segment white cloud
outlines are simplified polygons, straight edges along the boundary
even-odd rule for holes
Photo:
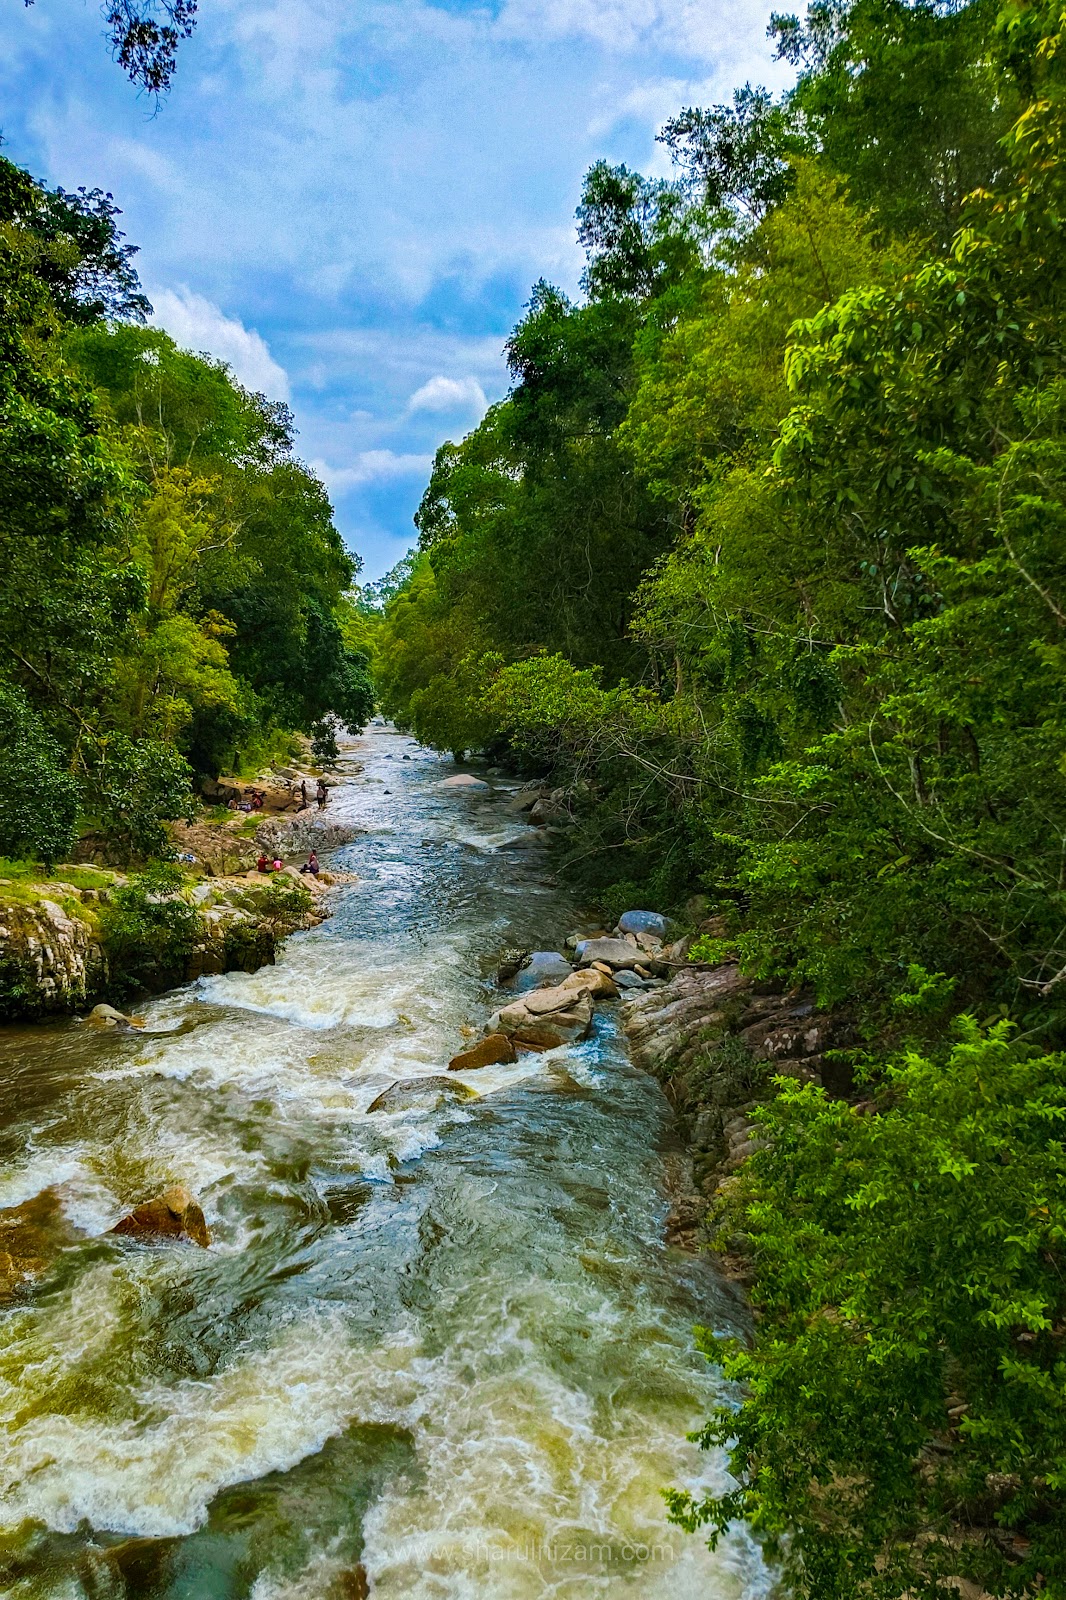
[[[426,382],[411,396],[407,409],[410,414],[420,411],[435,413],[465,414],[476,412],[479,417],[484,414],[488,404],[484,391],[476,378],[471,375],[459,380],[437,374]]]
[[[180,346],[198,352],[205,352],[228,363],[237,380],[248,389],[282,400],[289,399],[289,384],[286,372],[273,358],[265,341],[255,330],[247,329],[239,319],[227,317],[220,308],[205,297],[183,286],[176,290],[163,289],[150,294],[154,309],[153,322],[171,335]]]
[[[374,449],[360,452],[349,466],[335,467],[322,460],[315,460],[310,463],[312,469],[334,494],[343,494],[358,487],[414,476],[428,477],[433,461],[432,455],[394,452],[388,449]]]

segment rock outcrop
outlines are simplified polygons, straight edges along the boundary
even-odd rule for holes
[[[115,894],[129,882],[123,873],[91,868],[92,888],[65,881],[61,867],[55,880],[0,882],[0,1017],[15,1018],[85,1010],[117,988],[116,980],[123,977],[123,960],[113,954]],[[315,925],[329,915],[324,882],[294,873],[284,880],[251,875],[190,881],[174,895],[195,909],[184,954],[168,967],[145,979],[145,987],[161,987],[235,969],[250,970],[271,962],[280,943],[289,933]],[[280,903],[269,887],[279,881],[308,891]],[[106,1018],[99,1012],[93,1022],[122,1026],[122,1013]],[[88,869],[70,866],[67,870],[84,881]]]
[[[394,1112],[412,1109],[436,1109],[445,1100],[461,1101],[479,1098],[476,1091],[454,1079],[434,1075],[396,1081],[375,1098],[367,1108],[368,1112]]]
[[[624,997],[623,1024],[635,1063],[659,1078],[678,1116],[682,1134],[690,1144],[696,1188],[706,1201],[758,1146],[760,1136],[753,1112],[769,1093],[772,1077],[783,1075],[820,1084],[830,1093],[846,1093],[851,1086],[843,1069],[825,1058],[826,1049],[851,1042],[847,1020],[817,1012],[810,996],[798,991],[767,991],[743,975],[735,962],[711,967],[687,967],[653,991]]]
[[[104,988],[108,971],[98,916],[83,903],[81,893],[71,885],[43,884],[37,897],[6,898],[0,888],[0,1015],[15,1016],[79,1009]]]
[[[453,1072],[476,1070],[492,1065],[514,1063],[517,1059],[517,1052],[513,1041],[503,1032],[496,1032],[488,1035],[477,1044],[453,1057],[448,1064],[448,1070]]]
[[[210,1234],[200,1205],[186,1188],[176,1185],[167,1189],[162,1195],[140,1204],[110,1230],[113,1234],[148,1241],[163,1239],[185,1239],[203,1248],[210,1246]]]

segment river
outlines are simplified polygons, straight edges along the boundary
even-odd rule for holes
[[[721,1382],[694,1349],[693,1323],[729,1328],[737,1311],[707,1263],[664,1244],[668,1170],[678,1151],[659,1086],[628,1064],[613,1007],[602,1007],[586,1044],[467,1075],[478,1099],[373,1113],[367,1107],[395,1079],[438,1073],[493,1008],[487,980],[505,946],[557,947],[575,912],[536,851],[505,848],[519,829],[505,810],[506,791],[467,793],[440,786],[455,767],[388,728],[375,725],[345,752],[349,776],[330,808],[369,830],[330,859],[360,878],[334,891],[334,917],[290,942],[274,967],[204,980],[146,1004],[144,1032],[98,1034],[72,1021],[0,1031],[0,1206],[51,1190],[59,1197],[63,1248],[33,1295],[0,1311],[0,1593],[57,1600],[343,1600],[362,1594],[418,1600],[577,1600],[607,1594],[650,1600],[761,1600],[772,1588],[753,1542],[741,1528],[715,1552],[665,1523],[662,1486],[725,1483],[723,1464],[686,1443]],[[214,1244],[149,1246],[102,1236],[129,1206],[178,1181],[201,1198]]]

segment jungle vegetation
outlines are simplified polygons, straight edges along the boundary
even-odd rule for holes
[[[97,831],[118,860],[148,857],[166,848],[162,820],[182,814],[197,775],[263,762],[292,730],[305,731],[329,754],[334,718],[359,728],[373,707],[366,655],[344,642],[357,563],[341,543],[325,490],[294,454],[293,420],[286,407],[244,390],[221,362],[180,350],[166,334],[145,324],[149,311],[111,197],[98,191],[50,191],[0,157],[0,739],[6,776],[0,799],[0,855],[56,861],[67,856],[79,831]]]
[[[738,1487],[718,1497],[673,1496],[673,1515],[716,1540],[741,1515],[771,1544],[791,1594],[813,1600],[955,1596],[960,1575],[999,1595],[1066,1595],[1066,1058],[1066,13],[1045,0],[814,0],[804,16],[775,16],[770,33],[798,80],[782,99],[745,84],[726,105],[682,108],[660,134],[675,163],[667,182],[601,162],[588,172],[577,222],[587,264],[578,299],[540,281],[506,347],[514,386],[467,438],[441,448],[417,518],[418,546],[375,636],[376,672],[385,710],[439,749],[486,749],[548,776],[573,794],[568,868],[605,902],[676,910],[698,889],[727,921],[729,943],[756,978],[809,987],[820,1006],[848,1008],[862,1037],[859,1103],[783,1081],[763,1112],[770,1137],[720,1210],[719,1229],[744,1239],[754,1266],[755,1344],[723,1352],[743,1398],[710,1418],[702,1442],[728,1450]]]

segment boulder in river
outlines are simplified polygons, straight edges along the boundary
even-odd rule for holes
[[[451,789],[472,790],[489,790],[491,786],[483,780],[469,774],[456,774],[442,781],[440,786]]]
[[[114,1028],[128,1028],[134,1026],[132,1019],[112,1006],[103,1003],[95,1005],[85,1019],[86,1023],[95,1028],[105,1029]]]
[[[162,1238],[185,1238],[204,1248],[208,1247],[211,1241],[202,1209],[190,1192],[180,1184],[167,1189],[162,1195],[138,1205],[110,1231],[114,1234],[147,1240]]]
[[[588,1034],[593,1012],[593,1001],[588,993],[558,986],[554,988],[533,990],[498,1013],[498,1030],[509,1035],[516,1044],[535,1049],[550,1049],[582,1039]]]
[[[533,951],[515,975],[512,987],[520,993],[547,985],[553,985],[572,975],[573,968],[570,962],[554,951]]]
[[[616,999],[619,991],[614,977],[606,974],[598,968],[591,967],[570,974],[561,984],[562,989],[587,993],[592,999]]]
[[[586,967],[594,964],[603,964],[614,970],[631,969],[643,963],[644,955],[638,948],[623,939],[607,938],[583,940],[577,947],[576,958],[579,966]]]
[[[374,1099],[368,1107],[368,1112],[394,1112],[411,1109],[436,1109],[445,1098],[460,1101],[479,1098],[476,1091],[456,1080],[440,1076],[425,1076],[396,1081]]]
[[[542,791],[540,786],[522,789],[514,795],[507,805],[507,810],[519,815],[531,810],[541,797]]]
[[[517,1053],[514,1044],[505,1033],[495,1032],[488,1035],[477,1044],[453,1057],[448,1064],[448,1071],[465,1071],[474,1070],[497,1064],[509,1064],[517,1061]]]
[[[507,983],[519,973],[530,958],[531,952],[527,949],[521,949],[516,947],[503,950],[500,955],[497,967],[496,980],[499,985]]]
[[[661,941],[665,938],[669,927],[668,920],[659,913],[640,910],[626,911],[620,918],[617,929],[619,933],[637,935],[645,934]]]

